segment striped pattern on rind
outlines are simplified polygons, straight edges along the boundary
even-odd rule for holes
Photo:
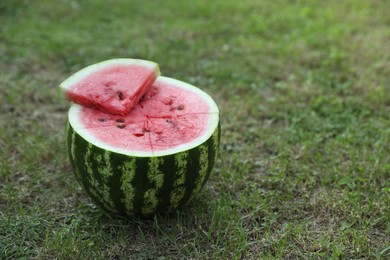
[[[97,204],[107,211],[123,215],[131,216],[135,215],[146,216],[161,212],[170,212],[190,201],[202,188],[206,182],[212,170],[217,155],[220,138],[220,125],[219,123],[214,132],[205,142],[189,150],[170,155],[149,157],[135,157],[109,151],[93,145],[80,136],[69,124],[68,129],[68,149],[70,159],[76,178],[84,189]]]

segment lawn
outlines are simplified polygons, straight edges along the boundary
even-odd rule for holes
[[[154,258],[235,259],[389,259],[390,253],[390,2],[382,0],[276,1],[240,0],[191,1],[91,0],[1,0],[0,5],[0,259],[89,259]],[[207,92],[215,99],[221,111],[222,133],[219,157],[211,176],[201,193],[187,206],[172,214],[156,216],[150,219],[126,219],[105,214],[91,202],[74,177],[66,151],[65,126],[69,104],[58,89],[59,83],[74,72],[95,62],[118,57],[142,58],[158,62],[163,74],[194,84]]]

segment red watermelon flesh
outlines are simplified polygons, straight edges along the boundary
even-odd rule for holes
[[[126,115],[138,102],[142,96],[143,96],[160,73],[157,64],[149,61],[132,59],[114,59],[89,66],[78,72],[61,84],[61,86],[66,92],[67,98],[76,103],[89,107],[95,108],[111,114]]]
[[[218,108],[208,95],[203,92],[198,93],[193,86],[180,81],[165,77],[159,77],[153,84],[137,105],[127,114],[123,116],[108,114],[98,110],[85,107],[78,106],[77,117],[78,127],[84,129],[85,135],[91,135],[95,142],[110,146],[112,150],[116,150],[122,153],[137,153],[137,155],[143,155],[148,156],[160,153],[168,150],[173,152],[177,149],[189,148],[198,138],[202,138],[209,129],[215,129],[211,125],[218,121]],[[187,89],[187,85],[191,86]]]

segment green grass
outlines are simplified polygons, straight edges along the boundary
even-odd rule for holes
[[[235,258],[386,259],[390,256],[390,31],[389,1],[350,1],[261,1],[253,0],[231,1],[138,1],[2,0],[0,7],[0,258],[33,258],[40,259],[89,258],[108,259],[131,258]],[[163,74],[195,84],[212,95],[220,107],[223,133],[219,159],[213,173],[203,191],[186,207],[171,215],[159,216],[149,220],[133,219],[129,220],[105,215],[91,203],[74,178],[67,156],[64,129],[69,104],[58,91],[58,84],[72,73],[89,64],[116,57],[129,57],[149,59],[159,63]]]

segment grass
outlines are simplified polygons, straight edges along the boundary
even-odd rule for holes
[[[107,259],[130,258],[213,258],[236,259],[240,258],[285,259],[303,258],[316,259],[387,259],[390,255],[390,30],[389,1],[257,1],[253,0],[233,1],[109,1],[92,0],[84,1],[57,0],[53,1],[3,0],[0,6],[0,258],[34,258],[38,259],[89,258]],[[87,65],[115,57],[130,57],[154,60],[159,63],[163,74],[195,84],[211,94],[220,106],[223,133],[219,159],[206,186],[190,205],[168,216],[157,216],[151,220],[125,219],[106,215],[93,205],[74,178],[66,153],[64,127],[69,104],[58,91],[58,84],[70,74]]]

